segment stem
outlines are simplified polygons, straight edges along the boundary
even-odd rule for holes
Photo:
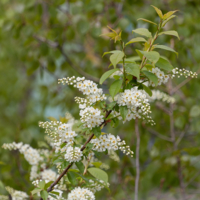
[[[125,51],[125,47],[123,42],[121,39],[121,42],[122,50],[124,54],[122,66],[123,66],[123,73],[124,79],[123,88],[123,92],[125,90],[126,84],[126,78],[125,65],[125,56],[126,58]]]
[[[74,164],[72,163],[71,162],[59,176],[50,186],[47,190],[47,192],[51,192],[52,191],[54,186],[58,184],[58,183],[61,179],[68,171],[72,166]],[[84,144],[81,149],[82,152],[86,147],[86,146],[91,140],[94,136],[94,134],[92,134]],[[113,110],[108,110],[110,111],[106,111],[108,112],[106,113],[104,122],[102,122],[99,126],[100,128],[101,126],[106,124],[106,119],[110,114],[112,111]],[[42,198],[39,199],[42,200]]]
[[[140,138],[139,129],[138,122],[138,118],[136,118],[135,121],[135,131],[137,140],[136,145],[136,173],[135,188],[135,200],[138,200],[138,190],[139,186],[140,170],[139,156],[140,142]]]
[[[153,38],[150,42],[150,46],[147,50],[147,52],[151,51],[152,48],[154,43],[157,38],[162,26],[162,20],[161,20],[158,26],[158,28]],[[147,60],[145,56],[143,56],[142,61],[140,67],[141,70],[145,65]]]

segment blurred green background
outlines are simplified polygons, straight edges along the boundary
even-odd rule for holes
[[[44,140],[44,131],[38,127],[38,121],[46,121],[50,115],[58,119],[68,111],[78,120],[78,107],[73,98],[79,95],[78,91],[70,87],[57,85],[57,79],[73,75],[91,77],[96,81],[108,69],[109,61],[107,56],[102,57],[103,52],[119,48],[119,44],[99,36],[107,31],[107,25],[117,30],[122,30],[122,37],[125,42],[133,38],[132,30],[139,27],[149,28],[153,32],[157,31],[154,26],[137,20],[139,18],[145,18],[158,23],[159,18],[151,5],[157,6],[165,13],[171,10],[179,10],[175,19],[171,20],[165,30],[177,30],[180,36],[180,41],[167,36],[159,37],[158,44],[172,45],[179,54],[178,59],[175,54],[166,51],[161,53],[170,59],[173,66],[194,71],[199,71],[200,53],[200,0],[139,0],[87,0],[83,1],[67,0],[0,0],[0,7],[0,144],[11,142],[17,142],[30,143],[35,149],[40,147],[39,141]],[[200,167],[200,122],[199,118],[200,114],[200,82],[199,78],[190,81],[174,94],[176,101],[174,115],[174,123],[176,138],[184,134],[177,150],[174,150],[173,143],[164,140],[152,133],[152,129],[166,137],[170,137],[169,116],[159,108],[157,103],[152,103],[152,117],[157,124],[153,127],[142,124],[140,128],[141,140],[140,158],[141,166],[140,191],[140,199],[154,200],[171,199],[200,199],[199,193]],[[102,158],[110,167],[107,171],[110,177],[110,193],[105,189],[97,193],[96,199],[109,199],[124,200],[133,199],[134,192],[135,168],[135,160],[120,154],[120,162],[113,161],[106,156]],[[16,189],[28,192],[33,188],[29,180],[29,174],[30,166],[18,152],[0,149],[0,179],[3,183]],[[134,120],[124,125],[120,124],[119,129],[107,128],[107,131],[124,138],[135,152]],[[184,189],[186,194],[184,198],[181,189],[176,156],[180,158]],[[129,46],[126,51],[129,56],[137,56],[132,47],[143,47],[138,44],[134,46]],[[173,87],[181,83],[185,78],[173,79]],[[0,185],[0,194],[6,194],[5,189]],[[167,92],[167,87],[162,85],[161,90]],[[162,106],[169,108],[169,104],[162,102]],[[105,92],[107,87],[103,86]]]

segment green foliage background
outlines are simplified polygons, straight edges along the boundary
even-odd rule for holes
[[[15,141],[16,142],[30,143],[35,148],[41,147],[45,134],[38,126],[38,121],[45,121],[51,116],[58,119],[68,111],[78,119],[78,107],[73,98],[80,94],[71,87],[62,87],[57,84],[57,79],[73,75],[81,77],[80,70],[93,77],[99,78],[108,69],[109,61],[107,56],[102,57],[104,52],[118,48],[118,44],[98,36],[107,31],[107,25],[115,29],[123,30],[122,37],[124,41],[128,41],[132,36],[131,30],[140,27],[149,28],[152,32],[156,30],[153,25],[136,20],[141,17],[158,22],[159,18],[151,5],[157,6],[165,13],[171,10],[179,10],[178,17],[170,21],[166,28],[178,31],[181,41],[165,36],[161,37],[156,43],[172,45],[179,54],[178,58],[170,52],[164,52],[174,67],[185,68],[194,71],[199,71],[200,53],[200,0],[183,0],[179,1],[173,0],[123,0],[87,0],[83,1],[69,0],[43,1],[27,0],[0,0],[0,105],[1,109],[0,116],[0,147],[4,143]],[[141,199],[161,199],[166,192],[169,198],[179,199],[179,182],[176,163],[172,163],[176,155],[181,155],[185,185],[189,184],[186,190],[188,195],[194,195],[194,191],[198,193],[199,179],[198,172],[200,168],[199,158],[200,150],[200,125],[199,121],[200,111],[199,94],[200,82],[198,78],[187,83],[174,95],[176,102],[174,116],[177,138],[182,132],[186,132],[177,151],[173,151],[173,144],[150,133],[147,129],[152,128],[162,135],[169,136],[169,116],[160,110],[156,108],[156,103],[152,104],[152,116],[157,125],[150,127],[141,125],[140,131],[141,135],[141,143],[140,158],[141,166],[140,195]],[[105,190],[97,193],[97,199],[133,199],[135,172],[135,164],[133,159],[120,154],[120,163],[114,161],[105,156],[101,158],[111,167],[108,169],[111,194]],[[11,152],[0,149],[0,179],[4,184],[19,190],[29,192],[33,187],[29,181],[29,165],[18,152]],[[134,120],[118,128],[107,128],[107,132],[118,134],[130,144],[131,149],[135,150]],[[131,56],[137,56],[131,45],[127,49],[127,54]],[[182,82],[184,78],[173,79],[174,86]],[[0,193],[6,193],[0,184]],[[167,91],[164,85],[160,90]],[[193,176],[197,177],[190,182]],[[162,103],[167,107],[170,105]],[[165,162],[168,157],[169,162]],[[199,198],[196,194],[195,199]],[[107,90],[106,86],[102,87]]]

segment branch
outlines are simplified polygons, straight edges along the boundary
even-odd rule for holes
[[[156,102],[156,107],[160,109],[166,113],[166,114],[170,115],[171,113],[167,108],[160,103],[158,102]]]
[[[162,139],[167,141],[172,142],[172,139],[159,133],[152,129],[148,128],[147,127],[147,131],[148,131],[152,134],[153,134]]]
[[[47,192],[51,192],[52,191],[54,186],[57,185],[61,178],[66,174],[73,164],[74,163],[70,163],[66,168],[59,176],[50,186],[47,190]],[[93,133],[84,144],[81,149],[82,152],[86,147],[86,145],[90,142],[94,135]],[[113,110],[109,110],[109,112],[108,110],[105,116],[105,119],[109,116],[112,111]],[[104,120],[99,126],[101,127],[102,125],[106,124],[106,120]],[[42,200],[42,198],[39,199]]]
[[[67,63],[76,71],[80,74],[88,79],[89,79],[97,83],[99,82],[99,79],[88,74],[81,69],[77,66],[70,60],[68,56],[64,51],[63,47],[57,42],[52,41],[40,36],[34,35],[33,36],[36,40],[40,42],[45,43],[49,46],[53,48],[55,48],[59,50],[60,52],[64,57]]]
[[[140,170],[139,156],[140,142],[140,138],[139,129],[138,122],[138,118],[136,118],[135,121],[135,131],[137,140],[136,145],[136,173],[135,188],[135,200],[138,200],[138,190],[139,186]]]

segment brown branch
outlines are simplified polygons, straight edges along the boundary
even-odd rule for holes
[[[53,48],[54,48],[58,49],[65,59],[68,64],[76,71],[80,74],[88,79],[89,79],[97,83],[99,82],[99,79],[90,75],[89,74],[85,72],[73,63],[68,56],[64,51],[63,47],[57,42],[52,41],[48,40],[45,38],[40,36],[34,35],[33,36],[36,40],[40,42],[45,43],[49,46]]]
[[[58,184],[58,183],[65,174],[66,174],[73,164],[74,163],[70,163],[66,168],[59,176],[50,186],[47,190],[47,192],[51,192],[52,191],[54,186]],[[86,147],[86,145],[90,142],[94,135],[93,133],[84,144],[81,149],[82,152]],[[109,110],[109,112],[108,110],[105,116],[105,119],[109,116],[112,111],[113,110]],[[105,120],[98,126],[100,127],[106,123],[106,120]],[[42,198],[39,199],[42,200]]]
[[[139,156],[140,142],[140,136],[139,131],[138,118],[136,118],[135,121],[135,132],[137,140],[136,143],[136,173],[135,188],[135,200],[138,200],[138,190],[139,186],[140,170]]]
[[[171,138],[170,138],[159,133],[152,129],[148,128],[147,127],[147,131],[148,131],[152,134],[153,134],[162,139],[167,141],[172,142]]]

